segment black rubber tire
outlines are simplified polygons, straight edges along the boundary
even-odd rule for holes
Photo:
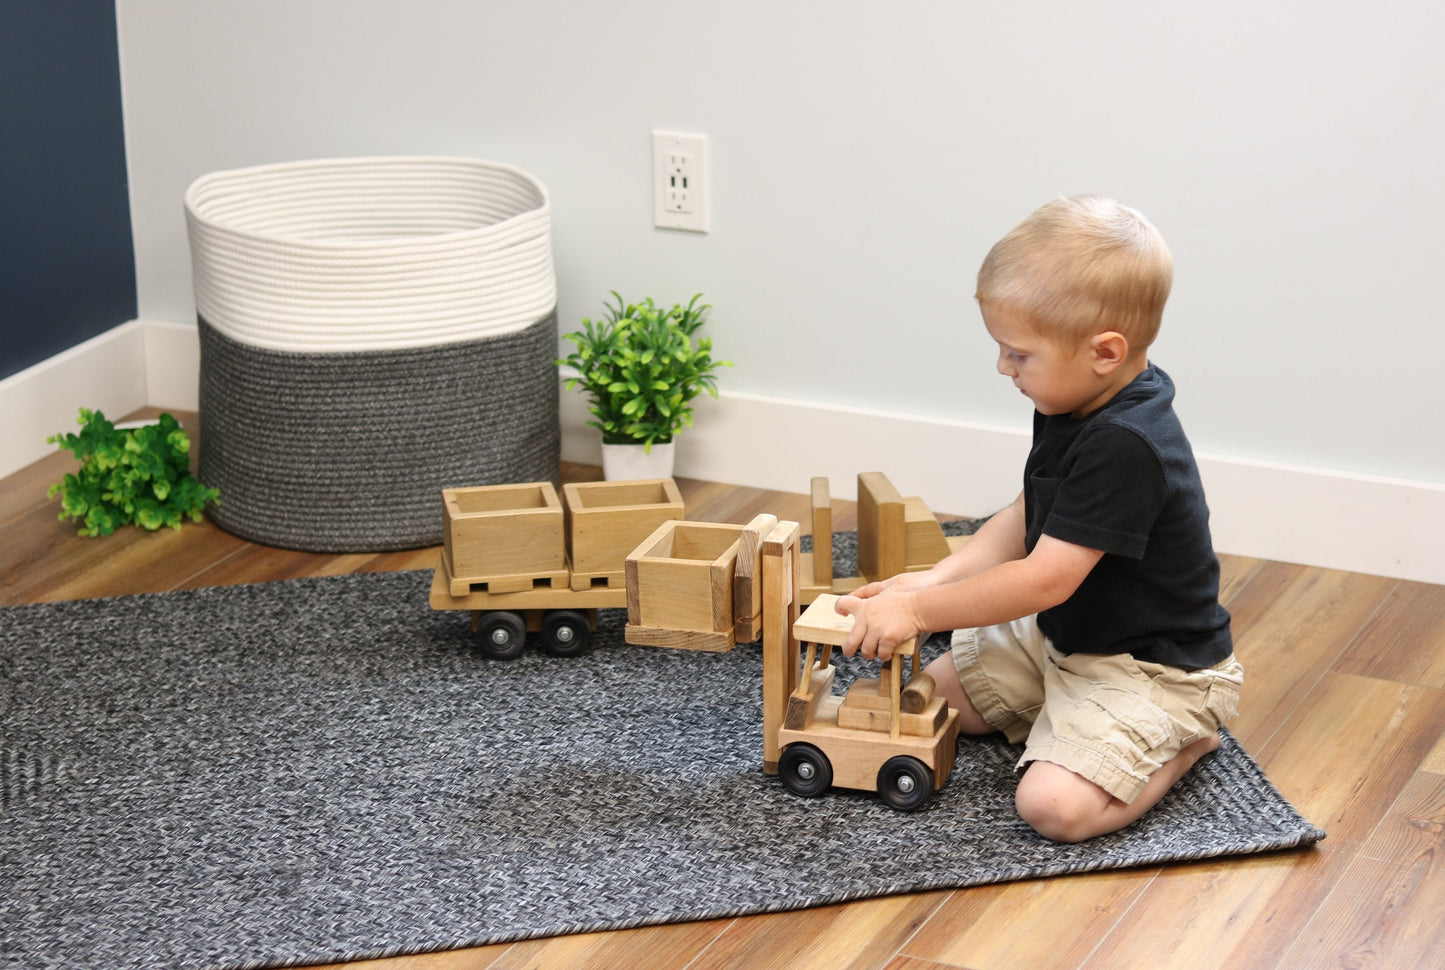
[[[827,757],[815,746],[804,743],[794,743],[781,753],[778,764],[779,778],[788,790],[801,797],[817,797],[832,785],[833,770]]]
[[[889,759],[880,769],[877,778],[877,788],[880,798],[891,807],[903,811],[913,811],[922,806],[932,793],[933,773],[918,759],[904,754]]]
[[[545,652],[558,657],[573,657],[583,654],[590,648],[591,624],[587,614],[571,610],[556,610],[546,613],[541,626],[540,642]]]
[[[482,614],[477,624],[476,637],[478,647],[485,656],[494,660],[513,660],[524,651],[526,643],[526,624],[522,617],[514,613],[502,611],[490,611]]]

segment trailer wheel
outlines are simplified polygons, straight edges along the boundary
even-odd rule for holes
[[[520,615],[504,611],[484,612],[479,619],[476,631],[477,644],[483,654],[493,660],[513,660],[524,651],[526,638],[526,624]]]
[[[880,769],[877,778],[877,789],[881,798],[893,808],[904,811],[912,811],[922,806],[932,792],[932,772],[918,759],[904,754],[889,759]]]
[[[805,797],[816,797],[831,787],[833,772],[829,760],[817,747],[804,743],[795,743],[784,750],[779,757],[778,771],[781,782],[794,794]]]
[[[546,613],[541,626],[541,645],[551,655],[561,657],[574,657],[586,652],[590,644],[591,623],[587,615],[573,610],[557,610]]]

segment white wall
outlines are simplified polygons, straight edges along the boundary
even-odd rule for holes
[[[1435,281],[1445,256],[1445,75],[1438,56],[1445,9],[1433,2],[1111,3],[740,0],[712,3],[412,0],[118,0],[118,13],[141,318],[185,323],[193,317],[181,197],[190,180],[215,169],[300,158],[368,154],[462,154],[519,164],[551,189],[563,325],[597,312],[608,289],[672,302],[701,290],[716,308],[711,329],[721,353],[737,362],[723,386],[736,394],[1023,430],[1028,406],[993,369],[993,353],[970,299],[975,268],[992,240],[1053,194],[1112,193],[1148,213],[1169,240],[1179,263],[1175,293],[1154,357],[1180,384],[1179,409],[1201,453],[1406,481],[1428,493],[1445,488],[1445,456],[1434,387],[1445,344]],[[706,237],[651,228],[649,131],[656,126],[710,134],[713,231]],[[752,481],[746,447],[739,444],[732,481]],[[920,465],[969,460],[967,456],[918,454]],[[869,441],[833,442],[867,456]]]

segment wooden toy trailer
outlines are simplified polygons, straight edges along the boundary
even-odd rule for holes
[[[565,484],[561,500],[550,482],[443,489],[443,553],[434,574],[429,601],[434,610],[470,610],[479,649],[492,659],[512,659],[524,650],[527,632],[539,633],[542,648],[557,656],[574,656],[587,650],[599,608],[626,607],[625,562],[627,554],[662,522],[683,519],[683,502],[673,479]]]
[[[917,640],[901,646],[877,679],[859,681],[842,697],[831,692],[836,669],[831,664],[831,646],[843,643],[852,622],[834,611],[835,595],[820,595],[800,617],[802,594],[798,524],[762,514],[743,527],[666,522],[627,558],[629,615],[625,636],[629,643],[718,651],[761,638],[763,645],[764,771],[776,775],[796,794],[813,797],[834,786],[877,792],[886,803],[902,810],[914,810],[947,781],[955,760],[959,715],[934,693],[932,679],[918,671]],[[903,684],[903,657],[911,658],[911,680]],[[800,666],[800,638],[811,644]]]

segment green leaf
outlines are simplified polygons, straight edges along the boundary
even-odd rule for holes
[[[702,293],[695,294],[688,304],[659,309],[651,298],[630,304],[614,289],[609,302],[604,302],[605,318],[594,321],[585,317],[580,328],[562,337],[574,345],[574,350],[557,362],[577,369],[578,376],[565,379],[568,389],[581,388],[606,442],[617,443],[630,440],[642,443],[668,440],[691,420],[686,403],[704,391],[716,395],[715,371],[732,363],[712,359],[710,339],[701,337],[694,346],[693,336],[702,325],[711,306],[701,303]]]
[[[165,524],[178,529],[186,516],[198,522],[206,505],[219,503],[219,492],[196,481],[189,473],[189,438],[172,415],[163,412],[155,423],[120,432],[100,413],[81,409],[78,423],[83,427],[78,435],[55,435],[47,440],[72,452],[81,462],[79,469],[48,488],[48,498],[61,497],[60,519],[79,522],[77,534],[88,537],[111,534],[118,526],[131,523],[150,530]]]

